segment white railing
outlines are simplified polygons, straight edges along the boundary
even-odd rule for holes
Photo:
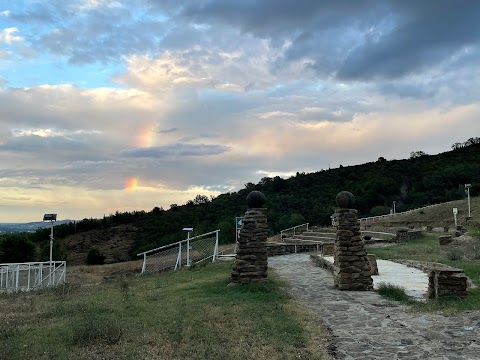
[[[283,239],[284,236],[282,235],[292,233],[292,235],[296,235],[296,231],[297,233],[301,227],[305,228],[306,229],[301,232],[308,231],[308,229],[309,223],[306,223],[299,225],[289,228],[282,230],[281,229],[280,236],[281,234],[280,238]]]
[[[36,290],[49,286],[54,286],[65,283],[66,273],[66,261],[54,261],[52,262],[37,262],[15,263],[6,263],[0,264],[0,292],[12,292]]]
[[[170,270],[176,270],[184,266],[190,266],[197,263],[211,259],[214,263],[218,256],[218,251],[219,229],[211,232],[203,234],[174,243],[156,248],[148,251],[137,254],[137,256],[143,256],[142,273],[151,272],[156,272]]]
[[[397,212],[395,213],[377,216],[362,218],[359,219],[360,222],[372,222],[378,220],[395,217],[398,216],[406,215],[414,212],[442,205],[454,202],[455,201],[450,201],[448,202],[435,204],[406,211],[402,212]]]

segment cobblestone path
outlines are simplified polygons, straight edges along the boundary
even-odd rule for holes
[[[314,265],[307,254],[294,254],[285,256],[269,257],[268,264],[279,276],[290,284],[289,293],[320,316],[324,323],[333,333],[335,350],[334,356],[338,359],[421,359],[425,360],[436,359],[480,359],[480,312],[466,312],[458,316],[447,317],[435,314],[408,313],[406,307],[395,302],[386,300],[375,292],[339,291],[333,287],[333,277],[330,272]]]

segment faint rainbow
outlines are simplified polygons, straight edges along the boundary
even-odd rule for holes
[[[154,145],[155,138],[157,133],[156,126],[155,124],[147,124],[147,125],[141,128],[137,134],[136,139],[136,143],[134,144],[138,147],[150,147]]]
[[[134,176],[136,177],[128,177],[125,183],[125,190],[129,192],[132,192],[136,190],[138,186],[138,177]]]

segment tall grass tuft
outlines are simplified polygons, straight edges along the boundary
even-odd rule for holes
[[[384,297],[388,299],[397,301],[402,302],[409,302],[413,301],[406,293],[405,288],[395,285],[388,283],[380,283],[377,292]]]

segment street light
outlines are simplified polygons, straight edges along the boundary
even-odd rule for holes
[[[50,221],[51,223],[50,243],[50,250],[49,263],[50,261],[49,268],[49,285],[52,285],[52,269],[53,241],[54,237],[53,236],[53,222],[56,221],[57,215],[58,214],[44,214],[43,221]]]
[[[469,190],[471,186],[471,184],[465,184],[466,192],[467,192],[468,204],[468,216],[470,219],[471,215],[470,200],[470,194]]]
[[[190,240],[190,234],[193,230],[193,228],[188,227],[182,229],[183,231],[187,231],[187,249],[186,253],[187,261],[186,259],[187,263],[186,266],[190,266],[190,258],[189,254],[190,250],[190,243],[189,238]]]

